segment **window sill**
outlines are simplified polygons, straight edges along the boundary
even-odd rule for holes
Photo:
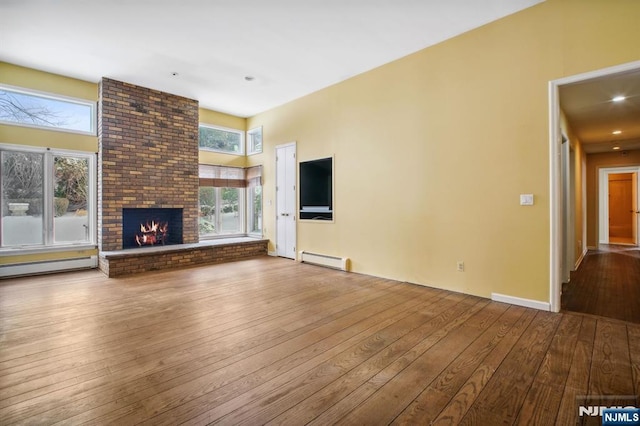
[[[96,244],[72,244],[70,245],[66,245],[42,247],[36,247],[30,246],[22,248],[18,247],[6,248],[0,249],[0,257],[22,255],[42,253],[50,253],[74,251],[93,250],[97,249]]]

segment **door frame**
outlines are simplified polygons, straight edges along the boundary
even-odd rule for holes
[[[598,244],[609,244],[609,228],[608,224],[609,220],[609,187],[608,182],[610,174],[629,173],[637,172],[640,176],[640,165],[638,166],[605,167],[598,169],[598,209],[598,216],[599,220],[597,221],[598,231]],[[636,193],[640,192],[640,187],[635,187]],[[636,234],[636,240],[638,237]]]
[[[550,311],[559,312],[561,305],[562,274],[563,226],[562,197],[563,199],[560,149],[562,141],[560,125],[559,86],[583,81],[599,77],[640,69],[640,61],[632,62],[550,81],[548,85],[549,113],[549,172],[550,176],[549,199],[550,210],[549,249],[549,299]]]
[[[575,226],[573,226],[575,218],[575,163],[575,152],[566,134],[562,131],[561,154],[561,161],[562,183],[563,195],[562,199],[563,223],[562,221],[564,246],[561,253],[562,257],[562,280],[564,284],[570,282],[570,273],[575,270]]]
[[[274,167],[276,179],[274,179],[275,208],[275,213],[274,230],[275,240],[274,244],[276,245],[275,256],[279,256],[277,247],[278,239],[278,203],[277,185],[278,163],[278,149],[294,147],[294,153],[296,159],[296,163],[294,168],[295,174],[294,183],[295,181],[294,192],[294,214],[297,214],[298,209],[297,204],[298,200],[297,199],[298,176],[297,169],[297,141],[293,141],[287,143],[276,145],[274,152]],[[294,225],[293,229],[294,233],[294,247],[297,247],[297,226],[298,220],[294,220]],[[294,260],[297,260],[297,250],[294,250]]]

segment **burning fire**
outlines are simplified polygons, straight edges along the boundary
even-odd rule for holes
[[[150,223],[140,225],[140,229],[141,233],[135,236],[136,241],[139,246],[148,245],[153,245],[157,243],[161,243],[164,244],[165,239],[167,235],[168,227],[168,223],[162,223],[153,221]]]

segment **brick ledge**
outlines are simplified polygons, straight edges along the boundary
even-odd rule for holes
[[[147,255],[156,255],[160,253],[172,253],[217,246],[242,245],[270,241],[267,239],[248,237],[233,237],[231,238],[226,238],[207,240],[196,243],[184,244],[177,244],[162,246],[163,245],[112,251],[103,251],[99,253],[100,258],[110,259],[142,256]]]
[[[259,256],[267,256],[268,239],[242,238],[228,238],[230,239],[214,240],[198,243],[144,248],[102,252],[99,256],[99,269],[109,277],[116,277],[154,271],[179,268],[200,265],[234,261]]]

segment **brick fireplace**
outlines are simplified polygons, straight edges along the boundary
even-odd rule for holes
[[[104,77],[100,84],[99,118],[98,199],[98,238],[100,251],[123,250],[130,242],[123,241],[123,213],[125,209],[180,209],[182,223],[176,227],[181,233],[179,240],[185,243],[198,243],[198,101],[110,79]]]
[[[100,95],[98,122],[99,151],[98,156],[98,218],[99,268],[110,277],[141,272],[208,263],[221,262],[267,254],[267,240],[241,238],[234,241],[212,241],[199,243],[198,230],[199,211],[198,200],[198,134],[199,118],[198,101],[110,79],[104,77],[99,84]],[[154,244],[141,244],[132,242],[137,237],[148,232],[134,230],[141,226],[150,228],[157,222],[170,223],[165,235],[153,234]],[[135,224],[125,223],[124,218],[133,215]]]

